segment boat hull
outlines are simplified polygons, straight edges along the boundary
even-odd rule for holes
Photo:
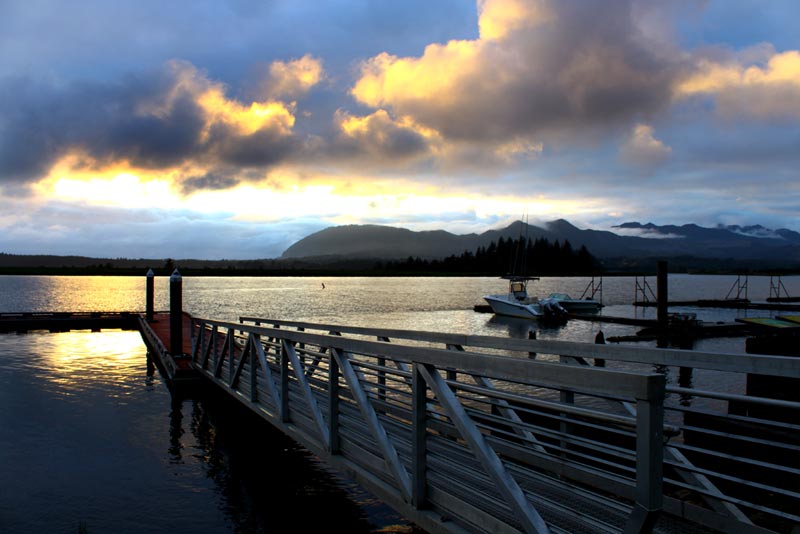
[[[537,318],[542,317],[543,313],[540,305],[535,303],[526,304],[515,299],[511,299],[506,295],[494,295],[490,296],[485,296],[484,299],[490,306],[495,314],[514,317],[529,318]]]
[[[596,312],[600,310],[601,306],[598,301],[588,300],[582,300],[574,299],[572,300],[557,300],[558,304],[566,310],[570,312]]]

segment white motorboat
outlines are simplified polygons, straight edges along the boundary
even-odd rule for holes
[[[540,299],[536,297],[530,297],[527,292],[527,283],[531,280],[539,280],[534,277],[512,276],[506,276],[502,278],[509,280],[509,291],[505,294],[487,295],[483,297],[490,306],[495,314],[516,317],[533,319],[564,320],[568,312],[553,299]]]
[[[569,312],[597,312],[602,306],[600,302],[593,298],[583,298],[577,299],[571,298],[567,293],[551,293],[548,298],[556,301],[562,307]]]

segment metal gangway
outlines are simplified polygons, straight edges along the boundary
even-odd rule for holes
[[[234,323],[192,318],[192,362],[197,371],[319,457],[430,532],[790,532],[800,523],[799,402],[709,391],[668,383],[665,367],[800,379],[800,359],[776,356],[725,355],[700,352],[366,328],[249,318]],[[688,398],[707,400],[697,408],[684,401]],[[786,420],[768,417],[773,410],[789,415]]]

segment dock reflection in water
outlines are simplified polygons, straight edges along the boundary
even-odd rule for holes
[[[291,525],[292,530],[323,532],[336,528],[355,533],[382,529],[410,531],[405,520],[355,487],[329,472],[304,450],[260,420],[225,399],[205,399],[204,394],[172,395],[157,372],[148,366],[145,348],[137,332],[77,332],[58,334],[0,335],[0,476],[5,488],[0,495],[0,530],[4,532],[76,532],[81,525],[89,532],[257,532],[275,529],[279,522]]]

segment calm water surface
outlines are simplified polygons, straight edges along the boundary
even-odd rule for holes
[[[274,516],[290,521],[294,532],[346,532],[409,531],[412,527],[382,504],[329,471],[313,457],[262,422],[221,399],[201,395],[173,396],[157,372],[148,367],[145,347],[137,333],[112,331],[0,336],[0,532],[76,532],[83,526],[89,532],[254,532],[274,530]],[[190,278],[184,279],[184,308],[201,317],[236,321],[242,315],[366,326],[524,337],[533,329],[538,337],[591,342],[601,328],[607,336],[634,334],[636,327],[573,321],[562,327],[546,328],[524,320],[503,319],[471,311],[484,294],[506,291],[504,281],[493,278]],[[5,277],[0,277],[0,312],[43,311],[134,311],[144,309],[145,277]],[[737,277],[671,275],[670,299],[725,298]],[[635,295],[634,278],[603,278],[604,314],[654,318],[655,310],[630,307]],[[552,292],[567,292],[579,297],[590,280],[586,278],[546,278],[531,284],[530,293],[545,297]],[[743,352],[743,338],[699,341],[695,349]],[[769,277],[749,278],[750,300],[764,300],[769,294]],[[707,321],[729,321],[745,312],[688,309]],[[156,309],[168,309],[168,280],[156,278]],[[714,373],[694,377],[696,388],[720,384]],[[800,277],[782,278],[790,295],[800,295]],[[765,316],[770,312],[748,312],[753,316]],[[741,385],[726,383],[733,390]]]

